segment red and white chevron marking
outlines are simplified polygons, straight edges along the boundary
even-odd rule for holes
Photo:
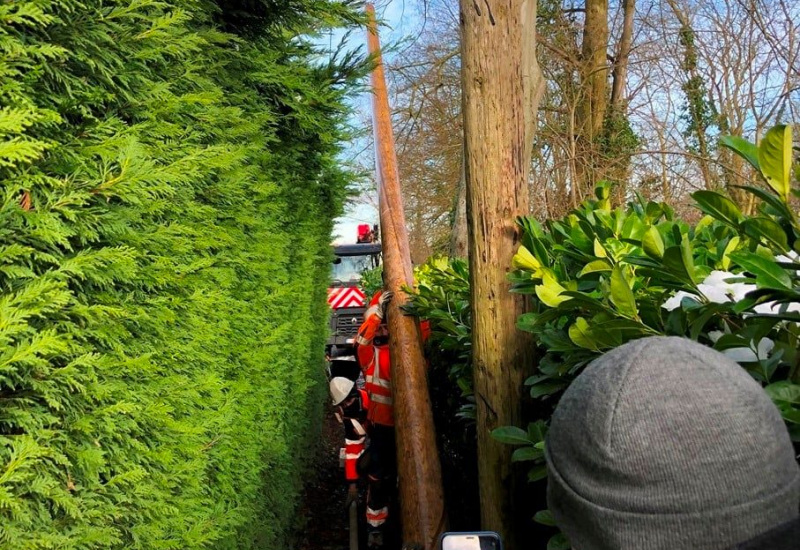
[[[328,288],[328,302],[332,309],[336,309],[348,307],[363,307],[365,304],[365,295],[358,287],[337,287],[337,288]]]

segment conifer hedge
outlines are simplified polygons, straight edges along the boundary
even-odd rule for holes
[[[347,191],[347,176],[334,161],[343,136],[344,101],[360,68],[352,58],[324,65],[304,37],[328,26],[354,22],[349,5],[316,0],[0,0],[0,532],[1,549],[217,549],[282,548],[302,481],[303,459],[318,419],[325,387],[321,356],[325,334],[330,233]]]

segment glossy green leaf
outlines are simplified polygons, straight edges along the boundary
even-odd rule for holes
[[[545,304],[550,307],[557,307],[562,303],[571,298],[560,295],[567,290],[564,287],[560,285],[556,279],[551,275],[545,272],[542,284],[536,286],[535,291],[538,298]]]
[[[569,550],[571,546],[567,538],[562,532],[550,538],[549,542],[548,540],[547,550]]]
[[[611,290],[611,300],[623,316],[630,318],[635,318],[638,314],[637,306],[633,292],[626,279],[621,266],[617,265],[613,269],[610,282]]]
[[[691,284],[695,282],[694,271],[694,265],[690,245],[687,240],[683,240],[681,245],[668,247],[665,251],[663,261],[666,268],[679,279]],[[687,254],[687,247],[689,251]]]
[[[657,259],[663,258],[665,250],[665,245],[662,237],[656,226],[650,226],[642,239],[642,247],[646,254],[652,258]]]
[[[789,243],[785,232],[779,224],[770,218],[762,217],[756,217],[745,220],[742,224],[742,229],[746,235],[758,241],[765,241],[775,247],[781,252],[787,252],[789,249]]]
[[[598,200],[604,200],[609,198],[612,186],[610,182],[606,181],[600,181],[595,187],[595,195]]]
[[[794,216],[791,211],[781,199],[768,191],[757,187],[749,186],[734,186],[737,188],[742,189],[756,196],[766,203],[780,216],[788,220],[794,219]]]
[[[626,239],[639,240],[642,238],[648,227],[638,216],[625,215],[620,235],[620,239],[624,241]]]
[[[756,276],[756,284],[759,288],[778,289],[792,289],[792,282],[788,272],[779,266],[774,260],[770,260],[751,252],[738,252],[731,255],[731,259],[741,266],[749,272]]]
[[[720,308],[715,304],[702,305],[703,310],[690,324],[690,332],[689,337],[693,340],[697,340],[709,322],[714,316],[719,315]]]
[[[550,265],[550,260],[549,255],[546,247],[542,240],[536,237],[532,237],[532,242],[533,248],[531,251],[539,262],[545,265]]]
[[[712,225],[716,220],[716,218],[712,216],[707,214],[701,218],[699,222],[695,226],[694,231],[695,235],[699,234],[708,227]]]
[[[555,520],[552,514],[549,510],[543,510],[538,512],[534,516],[534,521],[540,524],[548,526],[556,526]]]
[[[731,199],[717,192],[703,190],[691,194],[692,198],[697,202],[700,209],[707,214],[717,219],[735,227],[739,224],[743,217],[741,211]]]
[[[651,222],[655,222],[663,215],[664,211],[663,205],[652,201],[649,201],[646,206],[645,211],[645,215],[647,219]]]
[[[769,396],[775,401],[782,401],[800,405],[800,385],[792,383],[788,381],[780,381],[768,385],[764,389]]]
[[[547,469],[545,464],[542,464],[531,469],[528,473],[528,482],[535,482],[543,479],[547,477]]]
[[[791,186],[792,142],[792,131],[790,125],[779,125],[770,129],[760,143],[758,149],[758,159],[761,172],[768,184],[784,201],[788,202]]]
[[[530,441],[528,438],[527,432],[515,426],[504,426],[492,430],[491,435],[494,439],[502,443],[514,445],[530,445]]]
[[[568,329],[568,333],[571,340],[578,346],[587,349],[599,351],[600,347],[599,344],[592,334],[588,323],[585,318],[579,317],[575,321]]]
[[[585,228],[579,224],[570,228],[568,244],[583,252],[591,252],[593,244],[593,239],[592,235],[586,233]]]
[[[671,228],[672,236],[675,245],[680,245],[684,240],[680,225],[677,223],[673,223]]]
[[[521,269],[529,271],[535,271],[542,267],[542,266],[538,259],[524,246],[520,246],[517,252],[512,259],[512,266],[518,269]]]
[[[528,436],[531,441],[539,443],[543,443],[547,432],[547,426],[543,420],[538,420],[538,421],[529,423],[528,428]]]
[[[695,269],[694,258],[692,249],[692,245],[688,238],[681,241],[680,248],[682,261],[687,273],[693,282],[697,282],[696,278]]]
[[[578,278],[588,274],[600,272],[608,272],[612,270],[612,267],[608,260],[602,259],[604,260],[596,260],[589,263],[578,273]]]
[[[512,462],[517,462],[532,461],[540,459],[543,457],[544,453],[540,450],[532,446],[526,446],[514,450],[511,458]]]
[[[537,398],[553,394],[564,389],[566,386],[566,382],[542,382],[531,386],[530,395],[533,398]]]
[[[741,240],[738,235],[730,239],[723,252],[721,263],[724,270],[728,270],[730,266],[730,254],[734,252],[738,246]]]
[[[719,139],[719,144],[732,150],[751,164],[754,168],[760,172],[760,168],[758,154],[758,147],[754,144],[738,136],[724,136]]]
[[[665,203],[662,206],[664,214],[664,218],[668,221],[673,221],[675,213],[674,208],[673,208],[669,205]]]
[[[599,258],[607,258],[607,253],[605,249],[598,239],[595,239],[593,244],[594,248],[594,255]]]

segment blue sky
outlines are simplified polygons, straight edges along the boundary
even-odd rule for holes
[[[383,25],[378,29],[383,49],[388,50],[387,59],[391,60],[394,55],[402,55],[403,43],[413,38],[420,21],[418,8],[414,0],[380,0],[375,2],[376,15]],[[337,220],[334,232],[334,240],[340,242],[355,242],[357,225],[361,223],[378,223],[378,214],[376,208],[369,203],[377,203],[376,198],[364,196],[347,206],[345,214]],[[356,143],[347,149],[345,156],[348,161],[355,160],[363,166],[372,166],[374,162],[374,153],[367,143]],[[363,94],[354,103],[354,124],[362,126],[371,122],[371,99],[368,94]],[[320,39],[320,44],[336,46],[344,36],[344,32],[335,32]],[[355,46],[362,45],[366,50],[366,31],[353,34],[347,40]]]

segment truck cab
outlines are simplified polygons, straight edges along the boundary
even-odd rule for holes
[[[364,271],[378,267],[381,261],[381,245],[374,236],[376,228],[371,232],[365,232],[363,227],[359,227],[358,243],[337,245],[333,247],[335,257],[332,265],[331,280],[328,290],[328,303],[332,310],[330,322],[330,334],[326,347],[326,353],[331,360],[355,360],[353,356],[354,340],[362,321],[368,298],[360,287],[361,276]]]

